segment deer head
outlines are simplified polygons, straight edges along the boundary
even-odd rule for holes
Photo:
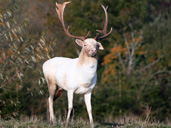
[[[89,56],[95,56],[97,54],[97,50],[99,49],[102,50],[104,49],[102,45],[98,40],[101,40],[107,37],[111,34],[112,30],[112,27],[108,33],[107,33],[108,17],[107,8],[105,8],[101,3],[101,6],[103,9],[105,13],[105,23],[103,29],[104,30],[95,30],[98,32],[94,38],[86,38],[89,36],[90,32],[90,31],[85,35],[87,36],[75,36],[71,34],[70,34],[69,30],[69,26],[66,28],[68,29],[66,29],[63,16],[65,7],[67,7],[65,6],[71,2],[70,0],[69,2],[65,2],[62,4],[60,4],[56,3],[56,7],[57,7],[56,9],[59,19],[61,22],[66,35],[68,36],[76,39],[75,42],[80,46],[81,46],[83,51]]]

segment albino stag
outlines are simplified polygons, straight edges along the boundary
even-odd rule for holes
[[[65,3],[61,4],[56,3],[57,8],[56,9],[60,22],[61,21],[63,28],[67,36],[77,39],[75,41],[78,45],[82,47],[81,53],[80,53],[79,57],[74,59],[61,57],[56,57],[46,61],[43,65],[43,72],[47,82],[49,91],[49,96],[48,100],[50,116],[50,120],[53,124],[54,125],[56,124],[56,120],[54,114],[53,107],[53,103],[56,99],[62,95],[64,89],[65,90],[67,91],[68,101],[68,111],[66,123],[66,127],[67,127],[69,120],[71,111],[73,107],[73,95],[74,93],[79,94],[84,94],[85,103],[87,108],[88,113],[91,126],[92,127],[94,127],[91,104],[91,95],[92,91],[96,84],[97,74],[96,72],[97,68],[97,51],[98,49],[102,50],[104,49],[100,42],[96,42],[99,40],[106,38],[112,31],[112,27],[109,33],[107,33],[108,16],[107,12],[107,8],[106,8],[102,5],[101,5],[104,10],[105,14],[105,22],[103,30],[97,30],[97,32],[95,38],[87,38],[89,34],[89,31],[88,33],[85,37],[81,36],[75,36],[69,33],[69,27],[66,29],[63,16],[64,10],[66,5],[70,3],[71,2],[63,2]]]

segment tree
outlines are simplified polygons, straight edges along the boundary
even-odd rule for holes
[[[36,95],[43,95],[44,91],[42,85],[43,82],[45,81],[42,75],[41,67],[41,63],[50,58],[53,49],[46,42],[44,38],[45,34],[44,36],[43,32],[41,37],[37,39],[31,36],[27,36],[27,32],[26,30],[28,26],[29,21],[26,19],[22,21],[17,21],[14,17],[17,10],[17,6],[15,5],[4,10],[0,9],[0,31],[1,29],[0,38],[0,75],[0,97],[1,101],[0,102],[1,111],[0,111],[3,118],[17,117],[19,113],[24,107],[23,103],[29,102],[30,99],[26,99],[25,98],[23,102],[23,96],[29,95],[33,97],[33,92],[38,94]],[[32,86],[28,86],[29,82]]]

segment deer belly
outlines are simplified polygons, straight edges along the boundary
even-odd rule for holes
[[[80,81],[81,85],[80,83],[78,87],[75,91],[75,93],[78,94],[82,94],[87,93],[92,91],[96,83],[97,77],[96,73],[95,76],[92,78],[94,79],[87,77],[87,81],[86,78],[80,80]]]
[[[75,90],[76,95],[77,94],[84,94],[92,91],[93,87],[86,87],[82,86],[78,88]]]

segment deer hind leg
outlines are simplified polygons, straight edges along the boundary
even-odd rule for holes
[[[55,127],[56,123],[56,119],[54,114],[53,105],[54,101],[59,97],[62,96],[63,92],[63,89],[59,87],[55,84],[49,81],[48,82],[49,93],[48,104],[49,105],[48,108],[50,110],[48,110],[50,114],[50,121]]]
[[[56,123],[56,119],[54,115],[53,105],[54,99],[53,101],[54,97],[56,88],[56,85],[51,83],[48,81],[48,85],[49,93],[48,103],[49,107],[48,106],[49,110],[50,116],[50,121],[55,127]]]

